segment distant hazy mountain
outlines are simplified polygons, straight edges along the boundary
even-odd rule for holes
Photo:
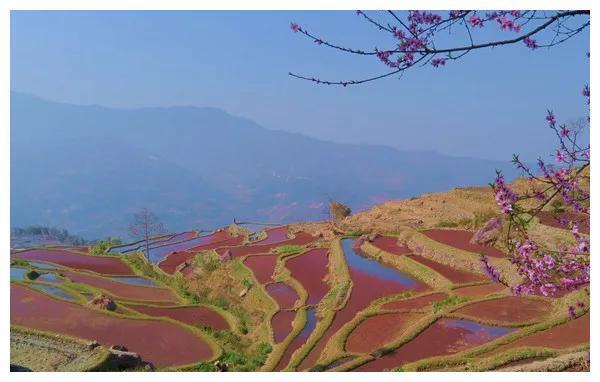
[[[404,152],[381,146],[338,144],[291,133],[266,129],[249,120],[231,115],[214,108],[181,107],[122,110],[93,106],[78,106],[45,101],[32,96],[11,92],[11,226],[38,224],[64,227],[89,239],[109,235],[122,235],[133,213],[144,206],[153,209],[171,230],[212,227],[230,223],[233,218],[277,222],[323,218],[323,206],[329,197],[341,200],[356,209],[365,208],[384,199],[408,197],[425,192],[443,190],[458,186],[484,184],[493,179],[496,167],[515,175],[510,163],[445,156],[434,152]]]

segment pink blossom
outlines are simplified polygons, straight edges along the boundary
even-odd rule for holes
[[[504,178],[500,173],[498,175],[493,186],[496,202],[501,209],[502,213],[508,213],[513,210],[512,205],[516,202],[517,198],[516,194],[506,185]]]
[[[577,316],[576,311],[574,306],[569,306],[568,308],[568,312],[569,316],[573,319],[577,318]]]
[[[431,63],[434,67],[444,66],[446,62],[446,59],[442,58],[436,58],[432,60]]]
[[[474,27],[483,27],[484,25],[483,21],[476,15],[472,15],[469,19],[469,23]]]
[[[554,127],[556,123],[556,120],[554,115],[552,111],[548,110],[547,113],[546,120],[551,127]]]
[[[296,23],[295,22],[291,22],[290,25],[291,30],[295,33],[301,31],[301,27]]]
[[[531,37],[527,37],[523,39],[524,44],[529,48],[531,49],[535,49],[538,48],[538,44],[537,44],[536,40],[529,38]]]
[[[482,267],[487,276],[494,282],[499,282],[500,278],[500,274],[497,269],[497,267],[489,264],[489,260],[487,256],[483,255],[480,260],[483,264]]]

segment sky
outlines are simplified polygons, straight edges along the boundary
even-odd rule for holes
[[[93,104],[121,108],[185,105],[218,107],[234,115],[246,117],[269,129],[285,130],[340,143],[365,143],[391,146],[404,150],[432,150],[456,156],[506,160],[518,152],[529,160],[548,155],[556,143],[544,120],[547,108],[552,109],[560,122],[572,121],[587,114],[581,90],[589,81],[589,30],[557,47],[532,51],[522,44],[474,52],[442,68],[424,67],[406,72],[401,78],[394,77],[362,85],[346,87],[321,86],[287,76],[290,71],[328,79],[357,79],[384,72],[386,68],[374,58],[349,55],[320,46],[289,29],[291,21],[326,39],[345,45],[365,49],[389,47],[394,41],[351,11],[277,12],[252,11],[238,12],[176,11],[108,12],[56,11],[11,11],[11,89],[56,101],[78,104]],[[481,33],[480,37],[507,38],[513,34],[492,29]],[[442,42],[464,41],[460,35],[454,34]]]

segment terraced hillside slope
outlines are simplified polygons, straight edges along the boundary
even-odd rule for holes
[[[256,233],[236,226],[224,227],[208,234],[189,231],[153,239],[149,261],[141,252],[144,247],[135,243],[113,247],[101,256],[92,256],[86,248],[44,247],[11,252],[11,366],[37,370],[105,370],[109,369],[205,371],[376,371],[581,370],[588,369],[590,314],[580,308],[573,320],[566,308],[588,297],[583,291],[557,296],[513,296],[506,285],[519,280],[502,245],[484,246],[469,242],[475,230],[496,215],[493,198],[488,188],[470,188],[426,195],[408,200],[392,201],[335,222],[317,222],[272,227]],[[565,232],[543,217],[531,225],[532,233],[549,241],[565,239]],[[489,281],[481,267],[480,254],[484,252],[503,273],[502,284]],[[124,352],[129,357],[126,364],[113,362]]]

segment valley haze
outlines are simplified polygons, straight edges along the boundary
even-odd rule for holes
[[[220,109],[186,106],[131,109],[113,109],[95,105],[84,106],[53,102],[18,92],[11,92],[11,225],[18,226],[36,224],[58,226],[91,240],[111,235],[124,237],[132,215],[142,207],[153,209],[171,232],[192,228],[211,230],[231,223],[233,219],[275,223],[287,223],[303,220],[323,220],[326,206],[330,198],[342,201],[356,211],[368,208],[387,199],[407,198],[425,193],[472,185],[484,185],[493,180],[497,168],[512,179],[517,173],[510,162],[446,156],[433,151],[401,151],[390,147],[328,142],[294,133],[267,129],[248,119],[232,115]]]

